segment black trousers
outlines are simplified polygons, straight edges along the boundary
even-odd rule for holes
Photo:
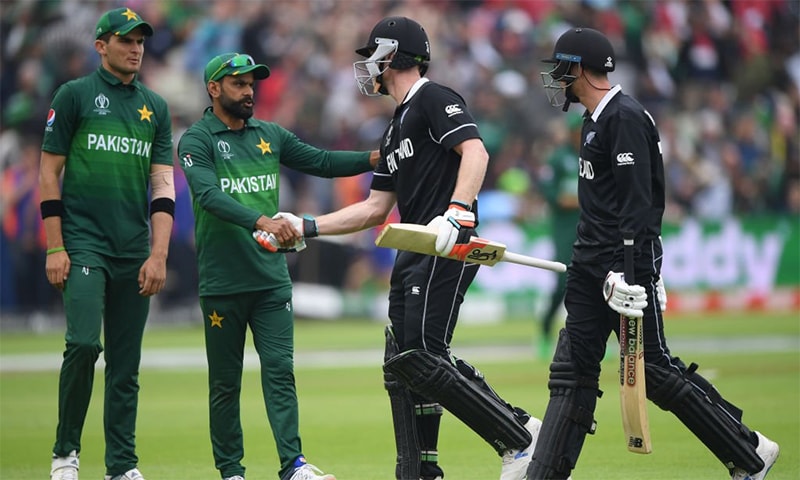
[[[565,300],[565,307],[567,311],[566,329],[572,351],[572,359],[581,375],[599,378],[601,362],[605,354],[607,341],[612,332],[619,336],[620,315],[608,306],[603,296],[603,285],[609,267],[596,264],[584,264],[573,262],[568,269]],[[659,365],[665,368],[676,368],[683,372],[686,366],[676,357],[672,357],[664,333],[664,320],[656,293],[656,282],[660,278],[661,256],[661,246],[658,239],[642,243],[635,259],[635,283],[646,289],[648,306],[644,309],[643,331],[645,362]]]
[[[391,277],[391,283],[389,295],[389,317],[401,351],[412,349],[423,349],[439,355],[445,356],[449,354],[449,347],[460,309],[466,291],[476,275],[480,266],[443,258],[401,251],[397,256]]]

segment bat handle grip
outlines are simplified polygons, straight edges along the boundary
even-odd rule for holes
[[[627,231],[623,233],[623,244],[624,268],[625,282],[630,285],[635,284],[634,253],[634,237],[633,232]]]

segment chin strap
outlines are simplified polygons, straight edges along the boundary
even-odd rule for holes
[[[379,85],[377,92],[378,93],[382,95],[389,95],[389,93],[384,84],[382,80],[382,73],[381,75],[376,76],[374,81]]]
[[[567,99],[563,105],[562,110],[563,112],[567,112],[569,109],[571,102],[571,100]]]

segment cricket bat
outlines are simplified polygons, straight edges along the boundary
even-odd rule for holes
[[[645,373],[642,324],[642,318],[630,318],[620,314],[620,394],[623,428],[627,443],[627,447],[630,452],[644,454],[652,453],[652,449],[646,405]],[[626,232],[623,239],[625,281],[629,284],[635,284],[633,253],[634,245],[633,234]]]
[[[478,237],[472,236],[468,248],[462,249],[463,255],[453,255],[444,257],[489,266],[493,266],[499,262],[507,262],[559,272],[566,272],[566,265],[562,263],[524,255],[507,251],[506,245]],[[393,223],[385,225],[375,242],[376,246],[435,256],[442,256],[435,251],[436,230],[424,225],[405,223]]]

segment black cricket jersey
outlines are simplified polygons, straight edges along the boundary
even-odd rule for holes
[[[461,156],[452,149],[467,139],[480,138],[477,126],[462,97],[451,89],[423,78],[414,84],[404,100],[396,109],[392,120],[383,135],[380,151],[381,159],[376,167],[371,186],[374,190],[395,192],[401,223],[425,224],[448,209],[460,166]],[[477,212],[477,199],[472,211]]]
[[[584,113],[580,147],[579,200],[581,212],[573,254],[573,261],[588,264],[601,264],[609,270],[622,271],[622,231],[633,231],[636,245],[644,245],[645,241],[657,239],[661,233],[661,224],[665,204],[664,169],[659,135],[653,118],[636,100],[621,92],[621,87],[617,85],[606,94],[593,113]]]

